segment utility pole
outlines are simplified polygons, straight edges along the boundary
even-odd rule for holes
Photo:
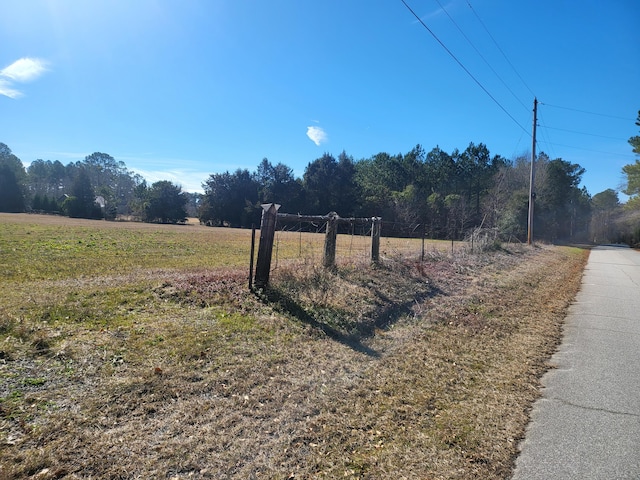
[[[534,206],[535,194],[534,190],[535,170],[536,148],[536,137],[537,115],[537,98],[534,97],[533,116],[532,143],[530,178],[529,198],[528,219],[528,232],[527,241],[528,245],[531,245],[533,241],[533,228]]]

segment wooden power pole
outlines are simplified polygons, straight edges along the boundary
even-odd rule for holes
[[[528,214],[528,230],[527,241],[528,245],[531,245],[533,241],[533,226],[535,193],[534,189],[535,173],[536,145],[537,108],[537,98],[534,98],[533,115],[532,142],[531,164],[530,173],[529,203]]]

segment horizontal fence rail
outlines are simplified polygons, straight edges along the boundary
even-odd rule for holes
[[[331,269],[335,268],[338,229],[340,225],[349,225],[353,227],[357,225],[371,225],[371,261],[375,263],[379,261],[380,255],[380,236],[382,219],[378,217],[364,218],[341,218],[335,211],[325,215],[307,215],[279,213],[280,204],[263,204],[263,208],[260,231],[260,242],[258,250],[258,258],[255,271],[255,285],[258,289],[267,287],[269,279],[276,225],[278,220],[283,223],[291,222],[300,224],[304,222],[314,224],[322,222],[325,227],[325,233],[323,259],[322,263],[324,268]],[[253,270],[253,257],[251,260],[250,277]],[[252,289],[251,278],[249,284]]]
[[[249,287],[264,288],[268,285],[273,253],[275,254],[276,268],[278,264],[279,249],[286,248],[279,253],[290,259],[292,255],[292,248],[296,248],[299,259],[304,257],[308,260],[321,262],[325,268],[332,269],[336,267],[336,257],[369,259],[373,264],[379,262],[381,252],[385,257],[415,255],[423,262],[430,251],[454,251],[454,244],[464,244],[474,252],[474,243],[485,243],[496,237],[487,229],[475,229],[469,232],[464,240],[453,240],[453,236],[447,240],[427,240],[431,228],[428,222],[413,223],[393,222],[384,222],[381,217],[355,217],[343,218],[334,212],[324,215],[315,215],[279,213],[280,205],[274,204],[264,204],[260,232],[260,244],[258,248],[258,260],[253,278],[254,257],[251,253]],[[482,245],[477,245],[478,249],[482,249]]]

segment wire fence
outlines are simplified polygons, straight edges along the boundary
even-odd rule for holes
[[[382,222],[382,231],[380,241],[380,253],[382,257],[406,257],[420,259],[434,253],[448,253],[468,247],[468,242],[430,239],[424,238],[424,224],[404,224],[396,222]],[[327,221],[312,222],[301,221],[299,222],[277,222],[274,245],[274,268],[278,268],[278,262],[284,259],[297,259],[309,264],[321,264],[323,257]],[[339,224],[336,242],[336,256],[338,262],[362,260],[367,262],[371,257],[372,238],[372,225],[359,222],[345,223]],[[392,232],[393,236],[385,236],[385,232]]]

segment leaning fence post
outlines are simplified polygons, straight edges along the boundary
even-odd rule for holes
[[[256,268],[255,283],[256,288],[264,288],[268,285],[271,263],[272,252],[275,233],[275,228],[277,217],[277,212],[280,207],[278,204],[262,204],[263,208],[260,231],[260,238]]]
[[[337,219],[339,218],[337,212],[330,212],[328,215],[325,238],[323,266],[330,269],[335,267],[336,246],[337,236]]]
[[[372,231],[371,236],[372,236],[371,259],[372,263],[378,263],[380,258],[379,250],[380,250],[381,221],[382,219],[379,217],[372,217]]]

